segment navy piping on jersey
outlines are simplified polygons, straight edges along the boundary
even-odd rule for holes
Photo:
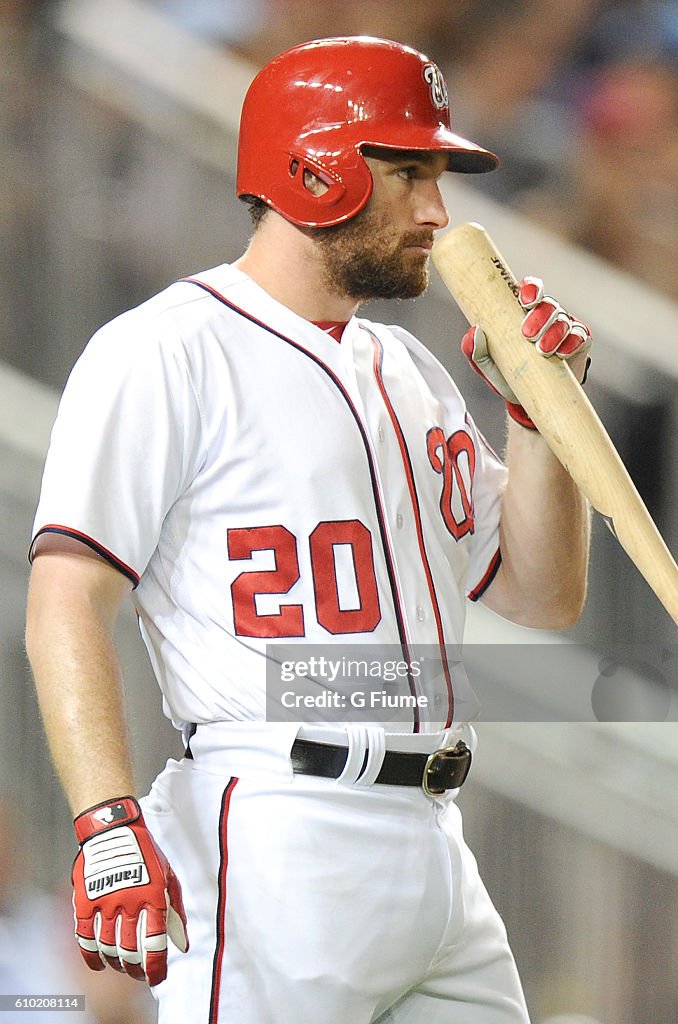
[[[431,602],[433,608],[448,696],[448,712],[446,728],[450,727],[454,714],[454,703],[455,699],[450,670],[448,662],[442,620],[431,569],[426,550],[424,540],[420,505],[416,488],[413,468],[404,433],[387,392],[382,373],[384,352],[383,346],[377,337],[368,328],[363,328],[369,336],[375,349],[375,373],[380,391],[398,438],[398,444],[405,467],[407,482],[415,516],[420,554],[425,571]]]
[[[501,550],[498,548],[489,565],[484,576],[478,584],[468,595],[468,599],[475,602],[484,594],[494,579],[498,571],[502,561],[501,554]]]
[[[39,537],[45,534],[57,534],[77,540],[90,548],[116,569],[129,579],[135,590],[140,581],[140,576],[130,567],[97,541],[80,531],[62,525],[50,524],[41,528],[36,534],[32,542],[29,552],[29,562],[33,561],[34,548]]]
[[[376,480],[376,473],[365,430],[353,402],[341,382],[327,365],[319,358],[298,343],[261,321],[251,314],[241,309],[209,285],[195,278],[183,278],[182,282],[196,285],[233,311],[252,323],[288,344],[317,364],[337,388],[344,399],[356,423],[362,439],[367,459],[377,517],[391,591],[401,646],[406,653],[408,649],[408,641],[396,580],[392,553],[385,525],[385,520]],[[415,733],[420,732],[419,711],[416,706],[413,710],[413,724]]]

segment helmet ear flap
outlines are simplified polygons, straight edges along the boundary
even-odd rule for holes
[[[303,153],[290,151],[289,156],[288,172],[291,184],[295,190],[299,190],[307,203],[315,201],[324,208],[339,203],[346,193],[346,187],[340,175]]]
[[[288,175],[285,190],[289,198],[291,188],[295,203],[303,214],[297,222],[310,225],[327,223],[328,218],[346,220],[364,207],[372,194],[372,173],[360,152],[356,151],[353,159],[346,158],[340,170],[314,159],[300,150],[288,150]]]

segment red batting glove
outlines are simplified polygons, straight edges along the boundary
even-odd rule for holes
[[[509,415],[522,426],[533,430],[537,429],[535,425],[507,383],[503,375],[490,355],[488,350],[486,334],[478,325],[470,328],[463,338],[461,344],[462,351],[469,361],[472,367],[499,396],[504,398]]]
[[[98,805],[85,811],[75,819],[74,828],[81,848],[75,859],[72,875],[74,889],[73,900],[77,939],[85,962],[92,970],[101,971],[108,965],[152,986],[164,980],[167,973],[167,934],[182,953],[188,949],[185,914],[179,882],[164,856],[147,830],[139,805],[133,797],[128,796]]]
[[[543,282],[537,277],[524,277],[519,286],[519,301],[528,314],[524,319],[521,330],[524,337],[535,344],[538,351],[546,357],[556,355],[560,358],[569,359],[578,354],[587,352],[591,345],[591,331],[584,322],[570,316],[557,301],[550,296],[544,296]]]
[[[556,356],[567,360],[587,352],[591,345],[591,332],[586,324],[570,316],[556,300],[543,294],[543,282],[537,277],[525,277],[519,285],[519,300],[527,313],[520,330],[524,337],[535,344],[537,351],[546,357]],[[463,337],[461,347],[473,368],[497,394],[504,398],[509,415],[522,426],[532,430],[537,428],[511,389],[503,375],[489,354],[486,336],[480,327],[474,326]],[[587,360],[582,380],[585,380],[589,360]]]

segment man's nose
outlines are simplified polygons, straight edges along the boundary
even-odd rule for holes
[[[449,215],[437,181],[425,183],[427,187],[422,190],[416,213],[416,222],[421,225],[429,225],[436,229],[441,229],[449,225]]]

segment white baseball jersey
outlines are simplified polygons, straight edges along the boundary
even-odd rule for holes
[[[53,433],[33,532],[56,531],[82,539],[131,579],[142,632],[163,694],[166,712],[176,724],[263,719],[267,645],[392,645],[405,653],[429,646],[442,651],[434,711],[413,710],[405,731],[433,731],[474,716],[478,707],[460,668],[447,663],[444,650],[461,642],[466,597],[477,598],[491,580],[499,564],[498,527],[505,468],[483,440],[446,370],[406,331],[353,317],[339,342],[274,300],[238,269],[224,265],[171,287],[103,327],[89,343],[68,380]]]

